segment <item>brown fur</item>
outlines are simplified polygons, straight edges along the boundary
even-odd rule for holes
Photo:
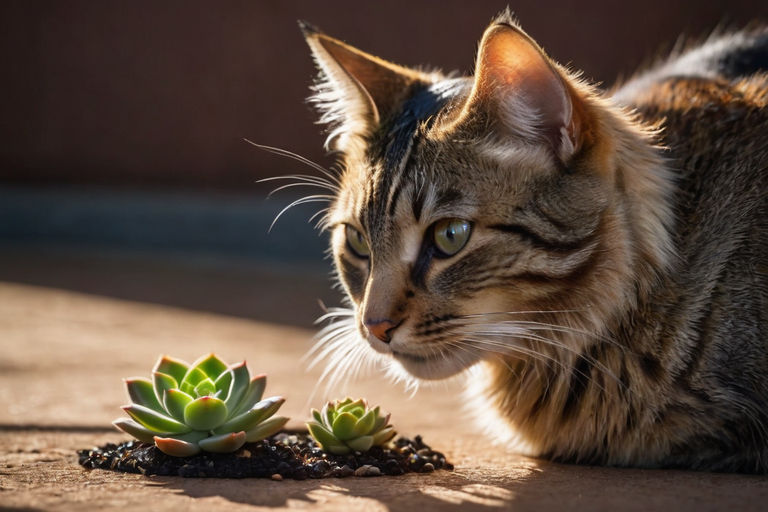
[[[558,460],[603,464],[768,472],[768,143],[768,76],[756,71],[740,77],[710,70],[680,74],[675,60],[641,75],[611,96],[581,81],[547,57],[506,13],[490,26],[481,42],[475,77],[453,78],[396,67],[307,28],[305,33],[322,72],[315,100],[332,130],[331,144],[342,150],[343,167],[326,219],[337,269],[353,308],[319,342],[334,367],[350,367],[372,347],[388,366],[427,380],[467,371],[479,411],[493,411],[491,432],[498,438],[514,438],[525,452]],[[471,222],[471,238],[456,255],[442,255],[434,246],[436,221],[449,217]],[[349,228],[362,233],[371,256],[359,257],[345,240]],[[372,334],[372,325],[383,320],[392,326],[386,339]],[[750,49],[748,37],[738,47]]]

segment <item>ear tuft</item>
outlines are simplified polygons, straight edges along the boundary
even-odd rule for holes
[[[310,23],[304,20],[297,20],[297,23],[301,31],[305,38],[310,36],[321,32],[319,29]]]
[[[491,25],[498,24],[505,24],[514,27],[521,27],[516,17],[508,5],[500,13],[496,15],[492,21]]]

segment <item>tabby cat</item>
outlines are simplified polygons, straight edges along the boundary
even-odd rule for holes
[[[721,471],[768,472],[768,108],[768,29],[759,28],[712,38],[649,69],[613,91],[604,92],[552,60],[506,11],[484,32],[471,78],[402,67],[361,51],[302,23],[302,28],[320,73],[312,98],[330,132],[327,145],[340,155],[340,171],[303,180],[331,190],[322,224],[331,234],[333,259],[351,308],[328,313],[332,320],[315,349],[330,361],[326,372],[354,371],[375,355],[394,372],[418,379],[466,378],[479,410],[494,413],[484,420],[496,439],[514,442],[525,453],[558,461],[642,467],[680,467]]]

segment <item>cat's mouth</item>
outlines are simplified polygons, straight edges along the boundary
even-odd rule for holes
[[[437,380],[450,377],[464,370],[476,362],[479,358],[472,358],[471,362],[465,354],[460,358],[448,351],[436,351],[432,353],[422,354],[415,354],[394,350],[390,351],[395,360],[408,372],[415,377],[426,380]]]

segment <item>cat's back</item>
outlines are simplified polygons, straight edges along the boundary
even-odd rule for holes
[[[664,283],[664,289],[652,299],[649,308],[661,311],[663,338],[676,339],[686,366],[678,377],[680,387],[701,396],[713,417],[730,417],[736,437],[742,439],[732,451],[766,450],[747,441],[768,422],[768,331],[768,27],[713,39],[634,78],[614,95],[619,102],[636,109],[644,122],[658,126],[664,153],[676,178],[672,197],[676,218],[673,234],[678,255],[677,268]],[[723,461],[722,469],[751,470],[734,463]],[[744,419],[730,409],[735,404],[750,412]],[[710,441],[702,437],[702,453]]]
[[[674,203],[678,215],[677,236],[679,249],[684,257],[692,258],[701,251],[712,253],[716,248],[711,244],[721,244],[717,251],[722,253],[729,242],[740,246],[744,238],[765,238],[768,234],[766,219],[768,204],[768,26],[708,39],[703,45],[692,48],[637,76],[613,95],[617,101],[637,110],[645,123],[658,126],[661,130],[660,141],[677,179]],[[765,242],[755,241],[765,249]],[[765,260],[768,252],[759,255]]]

